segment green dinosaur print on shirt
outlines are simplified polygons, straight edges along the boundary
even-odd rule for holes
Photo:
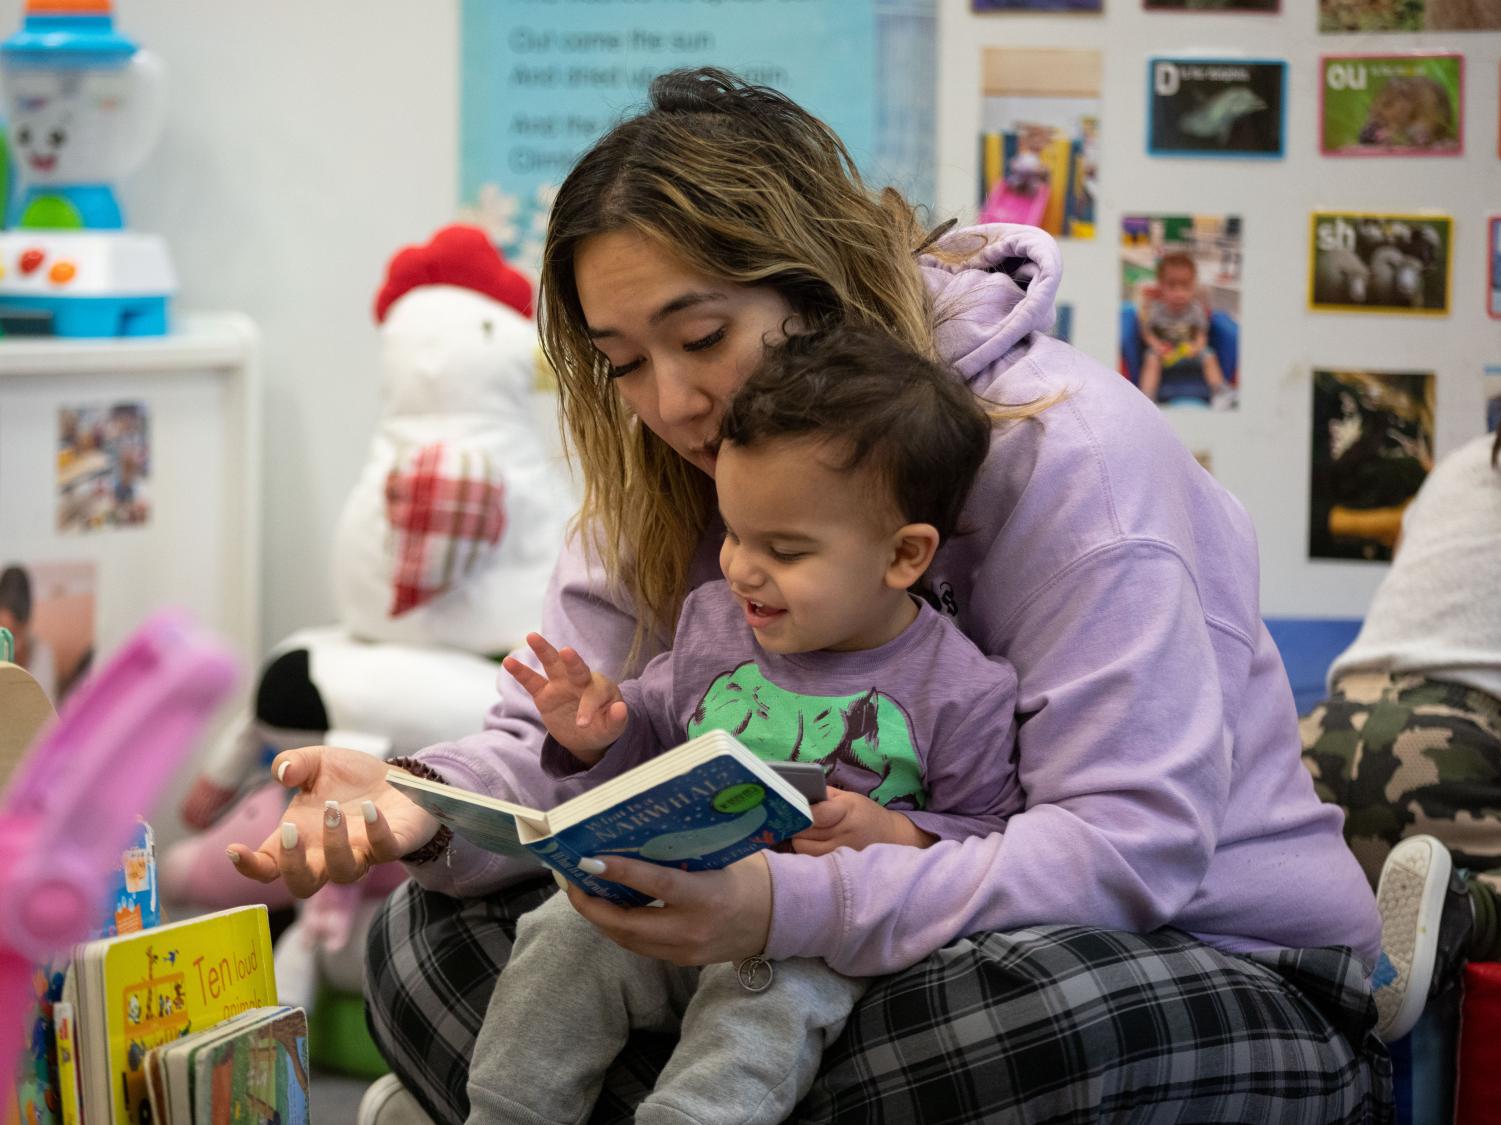
[[[876,689],[845,696],[817,696],[790,692],[767,680],[755,662],[748,661],[714,679],[686,726],[690,739],[711,730],[728,731],[765,760],[811,761],[825,764],[825,771],[841,758],[883,779],[868,795],[883,806],[904,798],[923,809],[927,799],[910,719],[898,703]]]

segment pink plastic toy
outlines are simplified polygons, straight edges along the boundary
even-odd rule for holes
[[[109,876],[140,815],[149,811],[216,709],[233,687],[237,669],[231,655],[182,613],[168,611],[155,614],[125,644],[115,657],[71,696],[53,726],[35,741],[0,799],[0,1067],[9,1067],[23,1046],[22,1014],[33,999],[31,978],[35,964],[89,936],[106,898]],[[9,1092],[12,1078],[0,1068],[0,1092]]]

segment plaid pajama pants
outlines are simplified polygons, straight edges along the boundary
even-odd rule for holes
[[[1072,926],[1049,926],[959,940],[918,965],[876,982],[824,1059],[820,1076],[792,1119],[798,1122],[1216,1122],[1277,1123],[1388,1122],[1392,1119],[1389,1057],[1371,1032],[1376,1013],[1358,961],[1344,948],[1292,950],[1246,956],[1228,955],[1172,929],[1141,935]],[[393,893],[371,928],[366,988],[369,1029],[394,1070],[440,1123],[466,1119],[468,1060],[497,975],[508,956],[518,917],[554,892],[550,880],[464,901],[424,891],[410,881]],[[621,1053],[591,1120],[595,1125],[628,1121],[672,1048],[670,1039],[638,1037]]]

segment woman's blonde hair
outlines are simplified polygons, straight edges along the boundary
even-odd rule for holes
[[[652,82],[647,110],[616,125],[579,160],[558,190],[549,223],[541,274],[539,319],[543,351],[559,379],[561,415],[584,483],[579,531],[611,580],[620,583],[636,614],[637,631],[625,672],[631,671],[649,635],[669,639],[688,584],[688,568],[714,510],[713,483],[629,413],[608,377],[609,364],[589,337],[574,274],[575,255],[585,238],[622,230],[639,233],[702,274],[746,286],[766,285],[781,293],[807,332],[842,324],[882,329],[922,356],[934,356],[934,315],[913,254],[933,240],[921,228],[916,210],[895,191],[868,192],[843,142],[826,125],[778,92],[743,81],[722,69],[670,71]]]

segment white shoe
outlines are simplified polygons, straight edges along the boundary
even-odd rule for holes
[[[1447,848],[1433,836],[1417,835],[1401,840],[1390,852],[1382,868],[1376,896],[1382,920],[1382,949],[1372,985],[1378,1012],[1377,1035],[1388,1044],[1401,1038],[1417,1023],[1430,996],[1448,985],[1463,960],[1463,954],[1473,922],[1463,879],[1456,875]]]
[[[363,1095],[357,1111],[356,1125],[433,1125],[432,1120],[394,1074],[386,1074],[375,1080]]]

